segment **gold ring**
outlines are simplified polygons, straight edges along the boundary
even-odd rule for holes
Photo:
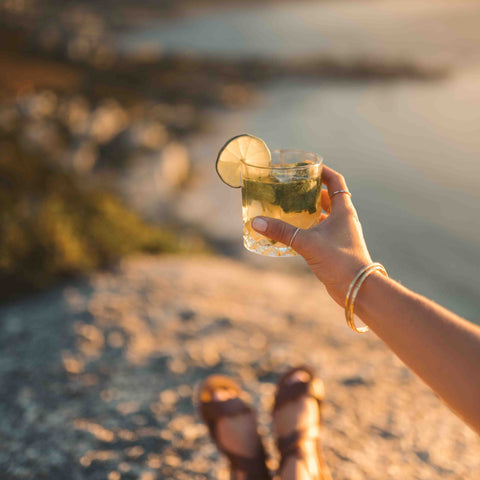
[[[334,191],[330,196],[330,198],[331,200],[333,196],[340,193],[344,193],[351,197],[351,193],[347,190],[336,190],[338,191]]]
[[[300,227],[297,227],[290,240],[289,247],[293,247],[292,246],[293,241],[298,233],[301,229]]]

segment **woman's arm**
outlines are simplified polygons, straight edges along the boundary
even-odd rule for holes
[[[362,284],[355,303],[355,312],[392,350],[399,358],[425,381],[451,408],[480,434],[480,328],[470,323],[431,301],[411,291],[378,273],[373,273]],[[337,194],[330,199],[332,192],[347,189],[344,177],[324,166],[324,179],[329,192],[322,191],[322,220],[316,227],[299,231],[294,240],[292,247],[303,256],[314,273],[325,285],[332,298],[343,307],[350,283],[360,269],[371,262],[370,257],[356,212],[349,196],[345,194]],[[257,216],[252,225],[256,230],[272,239],[288,244],[296,228],[279,220]]]
[[[398,283],[376,272],[366,279],[357,298],[355,309],[360,318],[383,340],[399,358],[417,374],[467,423],[480,434],[480,328],[470,323],[435,303],[409,290]]]

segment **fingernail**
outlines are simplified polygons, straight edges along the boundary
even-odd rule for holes
[[[253,219],[252,223],[252,227],[257,231],[261,233],[265,232],[267,228],[267,223],[264,219],[257,217]]]

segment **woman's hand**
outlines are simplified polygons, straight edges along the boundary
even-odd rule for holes
[[[324,166],[323,170],[322,179],[328,190],[321,190],[321,202],[322,210],[320,223],[314,227],[304,230],[299,230],[292,243],[292,248],[303,256],[310,268],[320,281],[324,283],[331,297],[339,304],[343,306],[348,288],[352,280],[362,267],[372,262],[363,235],[361,226],[356,211],[348,194],[338,193],[332,197],[333,192],[347,189],[344,177],[337,172]],[[258,232],[272,239],[289,245],[292,237],[296,230],[295,226],[276,219],[265,217],[256,217],[252,223],[253,228]]]
[[[390,278],[374,273],[366,281],[356,302],[357,313],[367,326],[408,366],[432,388],[444,401],[480,434],[480,327],[467,321],[429,300],[409,290]],[[347,189],[344,177],[324,166],[323,179],[329,191],[322,191],[322,207],[321,222],[311,229],[299,230],[292,243],[292,248],[303,256],[314,273],[325,285],[332,298],[342,306],[351,281],[363,266],[372,262],[364,240],[358,217],[348,194],[334,192]],[[256,231],[289,246],[297,227],[272,218],[256,217],[251,224]]]

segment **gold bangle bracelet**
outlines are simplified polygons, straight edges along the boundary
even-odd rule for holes
[[[348,326],[357,333],[364,333],[369,331],[368,326],[358,327],[355,325],[354,318],[354,303],[360,288],[363,283],[368,276],[376,271],[379,271],[388,277],[386,270],[383,265],[377,262],[374,262],[362,268],[357,274],[350,284],[346,297],[345,304],[345,315]]]

